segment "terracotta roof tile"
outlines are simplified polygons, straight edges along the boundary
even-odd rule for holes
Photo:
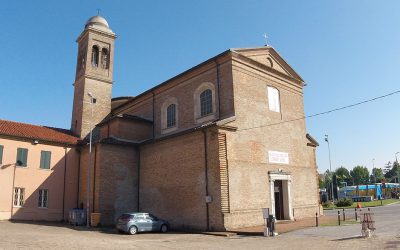
[[[30,139],[42,140],[44,141],[60,143],[71,144],[78,144],[79,138],[73,135],[70,130],[35,125],[3,120],[0,119],[0,135],[12,136]]]

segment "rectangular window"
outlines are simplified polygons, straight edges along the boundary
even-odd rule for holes
[[[47,208],[48,206],[48,190],[46,189],[39,189],[39,196],[38,203],[38,207],[43,208]]]
[[[41,169],[50,169],[51,157],[51,152],[49,151],[41,151],[40,166]]]
[[[269,109],[272,111],[276,112],[280,112],[280,107],[279,92],[276,88],[270,87],[268,87],[268,95]]]
[[[0,145],[0,166],[2,164],[3,156],[3,152],[4,146],[2,145]]]
[[[24,148],[18,148],[17,150],[17,154],[16,165],[19,166],[26,167],[27,165],[27,161],[28,149]]]
[[[14,201],[13,203],[14,207],[22,207],[24,203],[24,188],[23,188],[18,187],[14,188]]]

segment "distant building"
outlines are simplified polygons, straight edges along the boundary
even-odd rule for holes
[[[188,228],[202,230],[222,230],[263,224],[261,208],[269,207],[279,220],[314,216],[319,209],[318,180],[315,156],[315,150],[318,144],[306,131],[305,121],[297,118],[304,116],[303,97],[304,81],[271,46],[252,48],[230,49],[164,82],[135,97],[112,98],[114,45],[115,35],[104,18],[96,16],[88,20],[84,30],[78,38],[78,53],[71,130],[76,137],[70,136],[74,141],[68,148],[74,159],[65,164],[70,171],[79,169],[79,173],[66,177],[65,188],[72,191],[63,193],[73,201],[76,195],[78,200],[62,207],[64,212],[73,207],[85,207],[88,195],[90,199],[90,210],[101,214],[101,224],[114,224],[117,216],[126,211],[141,211],[150,212],[170,222],[173,228]],[[11,184],[9,190],[3,192],[0,199],[7,197],[9,206],[4,208],[3,217],[18,218],[14,210],[9,211],[18,196],[18,192]],[[88,136],[94,126],[90,190],[88,194]],[[40,184],[33,179],[36,184],[31,189],[29,180],[19,183],[17,187],[25,188],[24,199],[29,200]],[[23,203],[23,219],[53,219],[50,209],[45,210],[42,218],[24,211],[28,209],[28,203]],[[23,139],[15,139],[14,148],[10,148],[0,132],[0,144],[7,150],[16,151]],[[16,165],[12,155],[3,164],[12,164],[8,171],[18,170],[18,175],[23,169]],[[38,210],[37,206],[31,202],[29,209]],[[33,148],[42,147],[40,140],[38,144],[29,146]],[[48,204],[53,203],[49,188]],[[57,152],[67,147],[60,144]],[[77,144],[78,138],[85,142]],[[40,175],[39,170],[31,175]],[[52,188],[62,184],[57,183]]]

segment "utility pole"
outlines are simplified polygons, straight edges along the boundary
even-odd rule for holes
[[[89,152],[88,167],[87,172],[88,170],[87,177],[87,222],[87,227],[90,227],[90,188],[91,174],[90,172],[91,168],[92,148],[92,138],[93,124],[90,125],[92,125],[90,130],[89,143]],[[96,104],[96,100],[90,92],[88,92],[89,98],[90,96],[91,112],[91,124],[93,121],[93,106],[95,102]]]

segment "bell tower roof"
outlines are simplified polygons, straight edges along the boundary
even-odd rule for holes
[[[92,17],[86,22],[85,27],[85,29],[88,29],[89,27],[100,30],[109,32],[113,32],[112,31],[109,27],[109,25],[105,18],[99,15],[97,15]]]

